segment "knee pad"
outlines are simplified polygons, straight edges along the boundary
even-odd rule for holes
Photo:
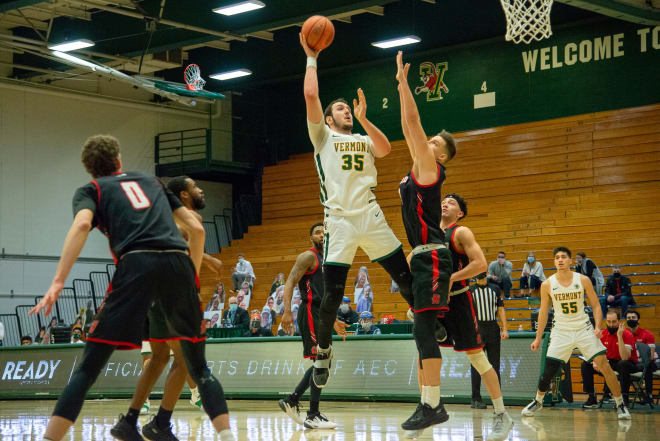
[[[481,375],[485,374],[489,370],[493,367],[488,360],[483,350],[482,350],[477,353],[473,354],[466,354],[471,364],[477,371]]]
[[[558,360],[550,358],[546,358],[544,370],[539,381],[538,389],[542,392],[547,392],[547,391],[552,380],[560,368],[562,363]]]

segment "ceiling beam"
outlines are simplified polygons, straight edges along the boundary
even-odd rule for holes
[[[11,25],[2,27],[16,27],[21,26],[26,27],[30,27],[32,26],[29,21],[19,15],[15,15],[12,13],[6,13],[2,18],[0,22],[0,26],[7,24]],[[44,31],[48,31],[48,24],[41,21],[33,21],[32,23],[37,30]]]
[[[26,7],[38,4],[43,2],[45,0],[15,0],[6,2],[0,5],[0,13],[8,11]]]

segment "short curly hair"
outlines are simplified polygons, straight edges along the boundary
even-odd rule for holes
[[[96,178],[110,175],[117,170],[116,160],[120,153],[120,148],[118,140],[114,137],[110,135],[95,135],[88,138],[85,142],[82,148],[81,157],[82,163],[89,174]]]

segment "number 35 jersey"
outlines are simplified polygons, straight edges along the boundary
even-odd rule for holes
[[[590,322],[588,317],[584,310],[585,295],[581,280],[580,274],[573,272],[573,279],[568,287],[561,285],[557,279],[556,273],[549,278],[550,284],[550,295],[552,300],[554,311],[554,318],[553,327],[565,330],[579,330],[584,328],[586,324]]]
[[[73,199],[73,215],[84,209],[89,209],[94,213],[93,225],[108,237],[111,251],[116,261],[126,252],[138,249],[161,250],[172,249],[187,250],[188,246],[182,237],[173,218],[172,211],[182,207],[182,203],[157,178],[138,172],[123,172],[95,179],[86,185],[77,189]]]
[[[341,216],[352,216],[366,212],[376,200],[373,190],[377,187],[377,173],[374,161],[373,144],[368,136],[357,134],[343,134],[333,131],[323,121],[316,124],[307,121],[310,139],[314,147],[314,160],[320,182],[320,197],[321,203],[329,214]]]

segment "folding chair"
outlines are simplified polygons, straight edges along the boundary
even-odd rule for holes
[[[636,347],[642,363],[643,367],[642,371],[631,374],[632,385],[634,389],[635,394],[630,407],[633,408],[640,397],[645,397],[647,403],[651,403],[650,406],[653,407],[651,398],[646,396],[645,390],[643,386],[645,376],[650,360],[650,350],[649,346],[641,342],[637,342]]]

